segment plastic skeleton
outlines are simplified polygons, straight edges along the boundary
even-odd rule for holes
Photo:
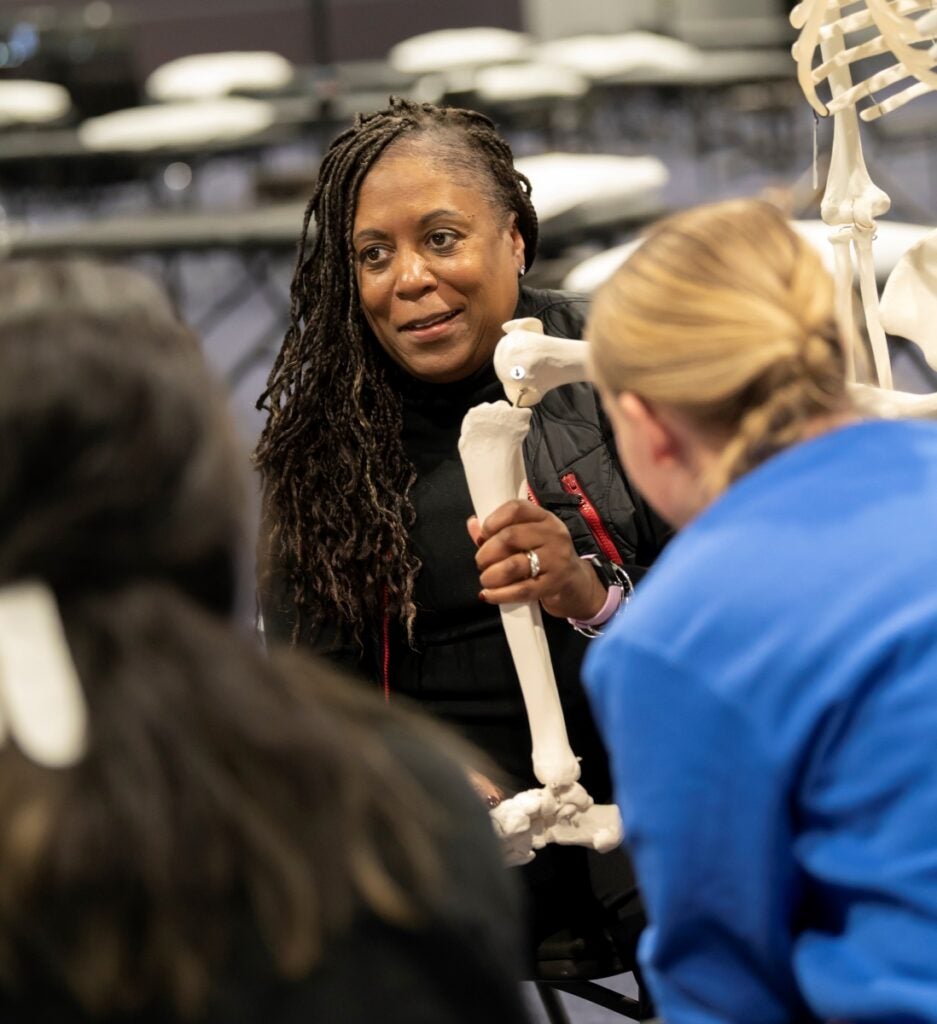
[[[894,416],[937,415],[937,395],[914,395],[894,390],[885,330],[920,344],[928,363],[937,370],[937,232],[931,234],[904,256],[892,273],[879,304],[872,249],[877,219],[890,209],[890,197],[872,182],[863,159],[858,118],[870,122],[937,88],[937,2],[933,0],[867,0],[845,3],[834,0],[807,0],[792,10],[791,23],[801,32],[793,50],[802,91],[817,114],[834,116],[833,146],[827,183],[821,207],[822,220],[830,227],[835,256],[835,274],[839,320],[847,333],[850,377],[855,381],[855,325],[852,314],[853,249],[878,387],[853,383],[856,398],[871,411]],[[893,63],[863,81],[853,82],[851,65],[862,58],[891,55]],[[827,105],[818,98],[816,86],[826,80],[832,98]],[[909,80],[906,86],[877,101],[876,92]],[[812,67],[815,50],[819,45],[822,62]],[[856,103],[870,101],[857,116]]]
[[[538,602],[502,605],[500,610],[531,728],[533,772],[543,788],[524,791],[498,805],[491,813],[495,829],[502,838],[510,864],[529,862],[546,843],[590,846],[603,852],[618,846],[622,839],[621,818],[615,805],[597,805],[578,781],[581,767],[569,743]],[[539,321],[529,318],[504,324],[505,335],[496,349],[494,365],[510,402],[485,403],[470,410],[463,420],[459,447],[476,515],[482,520],[503,503],[526,493],[522,448],[531,420],[530,407],[540,401],[547,391],[562,384],[587,379],[587,342],[546,337]]]

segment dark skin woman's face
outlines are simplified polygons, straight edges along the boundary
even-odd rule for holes
[[[359,193],[352,233],[361,308],[380,345],[394,361],[418,379],[435,382],[451,382],[467,377],[487,362],[502,334],[501,325],[512,317],[518,298],[518,276],[524,264],[524,245],[514,215],[498,211],[484,190],[434,157],[435,148],[429,141],[389,150],[366,175]]]

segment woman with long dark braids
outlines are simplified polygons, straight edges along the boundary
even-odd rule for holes
[[[446,139],[447,157],[472,175],[479,160],[462,149],[476,146],[490,171],[493,202],[516,213],[525,248],[525,270],[535,259],[538,219],[531,202],[529,182],[514,170],[512,152],[484,116],[468,110],[419,107],[398,100],[390,111],[359,117],[355,126],[336,138],[322,163],[315,191],[306,209],[297,268],[292,284],[290,326],[260,403],[271,414],[257,450],[257,462],[263,472],[275,539],[298,569],[290,579],[296,611],[291,638],[302,639],[336,620],[358,640],[365,623],[379,621],[387,611],[401,620],[411,636],[416,612],[413,601],[414,579],[420,566],[407,537],[415,515],[409,494],[416,475],[401,440],[402,411],[399,393],[389,384],[380,350],[371,341],[360,311],[353,250],[350,244],[355,202],[361,182],[380,154],[403,134],[434,126],[443,137],[447,128],[457,141]],[[307,252],[308,225],[315,214],[316,232]]]
[[[481,524],[470,518],[472,509],[457,450],[460,423],[468,407],[503,397],[491,360],[505,320],[521,316],[539,317],[548,334],[581,338],[586,310],[581,297],[521,287],[521,277],[536,255],[538,225],[527,179],[515,170],[511,150],[488,119],[474,112],[392,99],[389,108],[357,119],[326,152],[306,215],[293,285],[290,327],[259,404],[269,416],[256,453],[264,484],[265,535],[262,547],[262,603],[267,636],[312,644],[397,694],[408,696],[455,725],[493,757],[511,788],[532,786],[529,734],[522,699],[496,605],[517,600],[540,599],[573,749],[582,757],[583,782],[598,801],[610,793],[606,759],[577,677],[587,641],[573,625],[599,624],[616,610],[620,566],[635,579],[658,551],[667,532],[634,494],[615,458],[611,433],[588,384],[559,388],[535,409],[525,452],[533,502],[510,502]],[[629,966],[643,917],[624,854],[594,855],[581,849],[549,848],[523,871],[534,890],[534,942],[586,916],[616,931],[621,956]],[[488,780],[477,782],[492,803],[502,791]],[[536,552],[541,571],[533,579],[528,551]]]

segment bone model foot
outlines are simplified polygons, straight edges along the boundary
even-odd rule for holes
[[[578,781],[565,786],[527,790],[500,804],[490,812],[497,836],[501,838],[508,866],[522,865],[533,859],[537,851],[550,843],[565,845],[587,845],[604,854],[621,845],[623,834],[620,813],[616,805],[597,805]]]

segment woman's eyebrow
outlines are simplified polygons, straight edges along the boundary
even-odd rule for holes
[[[464,219],[464,215],[456,210],[445,208],[439,208],[425,214],[419,218],[418,223],[420,227],[424,227],[429,223],[434,220],[441,217],[455,217]]]
[[[375,228],[365,228],[354,234],[353,239],[353,245],[357,245],[366,240],[388,240],[390,237],[388,233]]]
[[[422,229],[435,220],[444,217],[465,219],[465,215],[456,210],[447,208],[437,208],[421,216],[417,222],[417,226]],[[377,228],[364,228],[353,235],[353,245],[357,245],[365,241],[378,240],[382,241],[390,239],[390,234]]]

